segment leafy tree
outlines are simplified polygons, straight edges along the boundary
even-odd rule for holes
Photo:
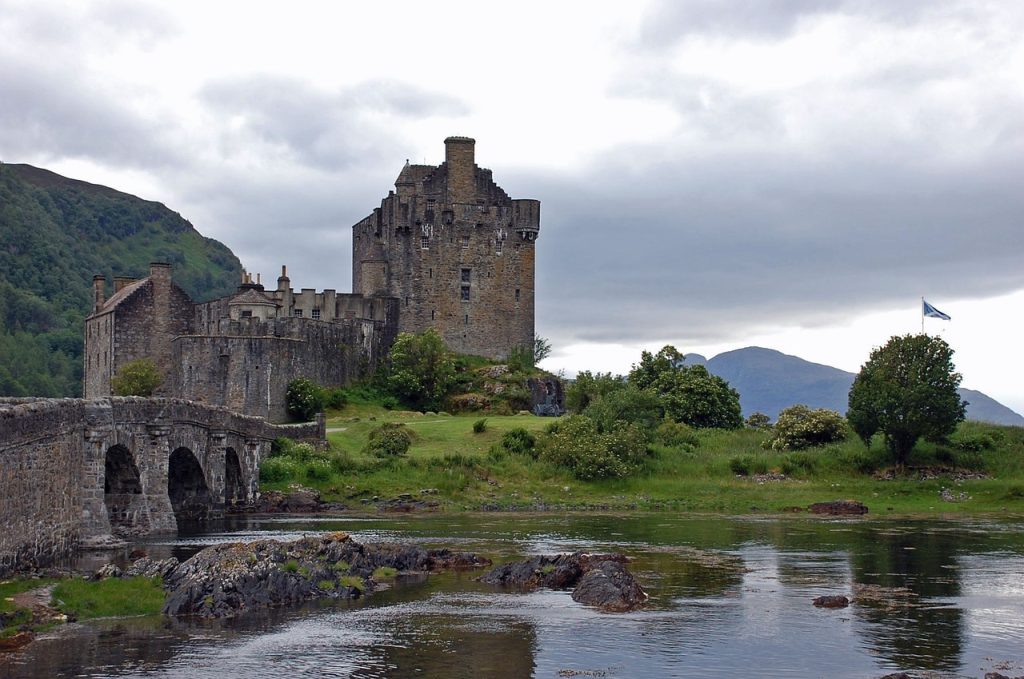
[[[118,396],[140,396],[149,397],[161,385],[163,378],[154,361],[143,358],[125,363],[111,380],[111,387],[114,394]]]
[[[400,333],[390,351],[388,370],[385,380],[386,386],[392,394],[412,407],[422,410],[439,410],[443,400],[456,377],[455,363],[451,354],[440,335],[432,328],[418,334]]]
[[[581,371],[566,389],[566,405],[569,410],[576,413],[582,413],[590,404],[613,391],[625,388],[627,384],[625,378],[607,373],[592,373],[588,371]]]
[[[317,413],[322,411],[325,403],[325,392],[319,385],[307,378],[296,378],[289,383],[286,393],[286,410],[294,417],[302,421],[311,421]]]
[[[952,359],[953,350],[940,338],[919,334],[892,337],[884,346],[873,351],[855,379],[850,391],[847,418],[855,432],[868,445],[873,435],[879,431],[884,434],[887,447],[898,465],[904,465],[919,438],[940,442],[954,432],[958,423],[964,420],[966,407],[958,392],[961,376],[955,369]]]
[[[664,409],[661,399],[652,391],[639,389],[631,385],[627,385],[623,388],[613,390],[594,400],[582,413],[594,420],[600,432],[609,432],[615,429],[618,423],[631,423],[637,425],[644,433],[651,433],[664,419]]]
[[[629,374],[629,382],[639,389],[654,388],[657,381],[664,374],[678,370],[684,364],[684,355],[671,345],[667,345],[653,355],[647,351],[642,351],[640,364],[634,364]]]
[[[703,365],[681,367],[662,374],[655,383],[654,388],[659,394],[664,404],[666,415],[672,419],[696,427],[734,429],[742,427],[743,423],[738,392],[729,386],[728,382],[721,378],[710,374]]]
[[[812,410],[807,405],[797,404],[781,411],[773,430],[773,435],[765,444],[773,450],[798,450],[810,447],[823,445],[843,440],[847,437],[847,426],[843,417],[836,412],[824,408]]]
[[[550,341],[546,338],[536,335],[535,334],[533,346],[533,357],[534,365],[541,362],[551,355],[552,348]]]
[[[761,412],[755,412],[746,418],[745,425],[746,427],[754,429],[767,429],[771,427],[771,422],[769,416]]]

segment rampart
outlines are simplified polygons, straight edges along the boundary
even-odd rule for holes
[[[258,467],[275,437],[284,436],[299,440],[324,441],[325,421],[294,425],[274,425],[259,417],[241,415],[223,408],[176,399],[126,397],[99,399],[0,399],[0,525],[0,575],[20,569],[51,564],[70,557],[82,540],[109,535],[140,534],[175,530],[179,523],[219,516],[228,506],[252,503],[258,496]]]

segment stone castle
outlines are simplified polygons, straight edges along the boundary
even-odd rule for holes
[[[445,139],[446,161],[438,166],[406,164],[381,206],[352,227],[353,293],[291,289],[285,266],[272,291],[246,273],[236,293],[210,302],[196,303],[173,282],[169,264],[154,263],[144,279],[114,278],[114,293],[107,299],[105,277],[94,276],[94,310],[85,323],[84,394],[87,399],[111,395],[111,378],[129,361],[146,357],[156,364],[165,377],[156,395],[197,401],[280,422],[286,418],[285,395],[289,381],[304,376],[326,386],[341,386],[372,373],[382,361],[398,333],[435,329],[453,351],[503,360],[515,346],[532,344],[534,336],[534,249],[539,230],[540,201],[510,198],[493,180],[491,171],[475,165],[474,140],[464,137]]]

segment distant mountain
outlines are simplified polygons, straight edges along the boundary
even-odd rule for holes
[[[217,298],[235,289],[242,268],[238,258],[223,244],[200,235],[188,221],[159,203],[148,201],[105,187],[71,179],[34,166],[0,163],[0,396],[80,396],[81,390],[83,319],[91,310],[93,275],[144,277],[151,261],[169,261],[174,267],[174,280],[197,300]]]
[[[815,408],[827,408],[842,413],[846,411],[849,391],[855,375],[836,368],[811,362],[773,350],[759,347],[749,347],[720,354],[708,360],[698,354],[688,354],[685,361],[689,364],[704,364],[710,372],[728,381],[739,393],[744,417],[756,411],[764,413],[774,420],[783,408],[799,403]],[[968,402],[967,419],[1024,427],[1024,417],[979,391],[960,388],[961,397]]]

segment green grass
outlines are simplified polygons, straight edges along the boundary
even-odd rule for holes
[[[136,577],[134,578],[112,578],[93,582],[82,579],[70,579],[61,581],[53,590],[52,599],[53,605],[66,614],[81,620],[104,617],[146,615],[159,614],[164,602],[164,593],[160,577]]]
[[[374,580],[386,580],[395,578],[399,572],[396,568],[387,566],[382,566],[373,571],[372,576]]]
[[[518,454],[493,454],[489,452],[508,430],[521,427],[538,434],[552,421],[549,417],[488,415],[486,430],[475,434],[473,425],[480,415],[446,416],[387,410],[365,403],[333,413],[327,428],[344,430],[328,433],[332,449],[320,455],[330,462],[331,472],[324,478],[296,477],[263,484],[264,489],[284,489],[294,481],[317,488],[327,501],[339,501],[359,509],[361,499],[389,499],[407,492],[418,498],[438,501],[446,511],[472,510],[481,508],[654,509],[732,513],[779,512],[815,502],[851,498],[865,503],[873,514],[951,514],[1024,511],[1024,428],[965,423],[945,446],[920,442],[908,467],[946,470],[946,476],[922,481],[912,474],[891,480],[876,479],[873,473],[891,466],[880,436],[868,450],[857,438],[819,448],[795,452],[771,451],[761,447],[769,432],[754,430],[698,430],[699,446],[693,450],[652,445],[650,457],[636,474],[622,479],[579,481],[568,470]],[[362,453],[369,431],[384,422],[402,422],[417,434],[406,456],[384,460]],[[948,473],[957,470],[981,470],[988,478],[957,481]],[[940,497],[943,487],[971,497],[960,502],[946,502]],[[753,473],[784,473],[783,481],[757,479]],[[737,476],[736,469],[747,469],[748,475]]]

